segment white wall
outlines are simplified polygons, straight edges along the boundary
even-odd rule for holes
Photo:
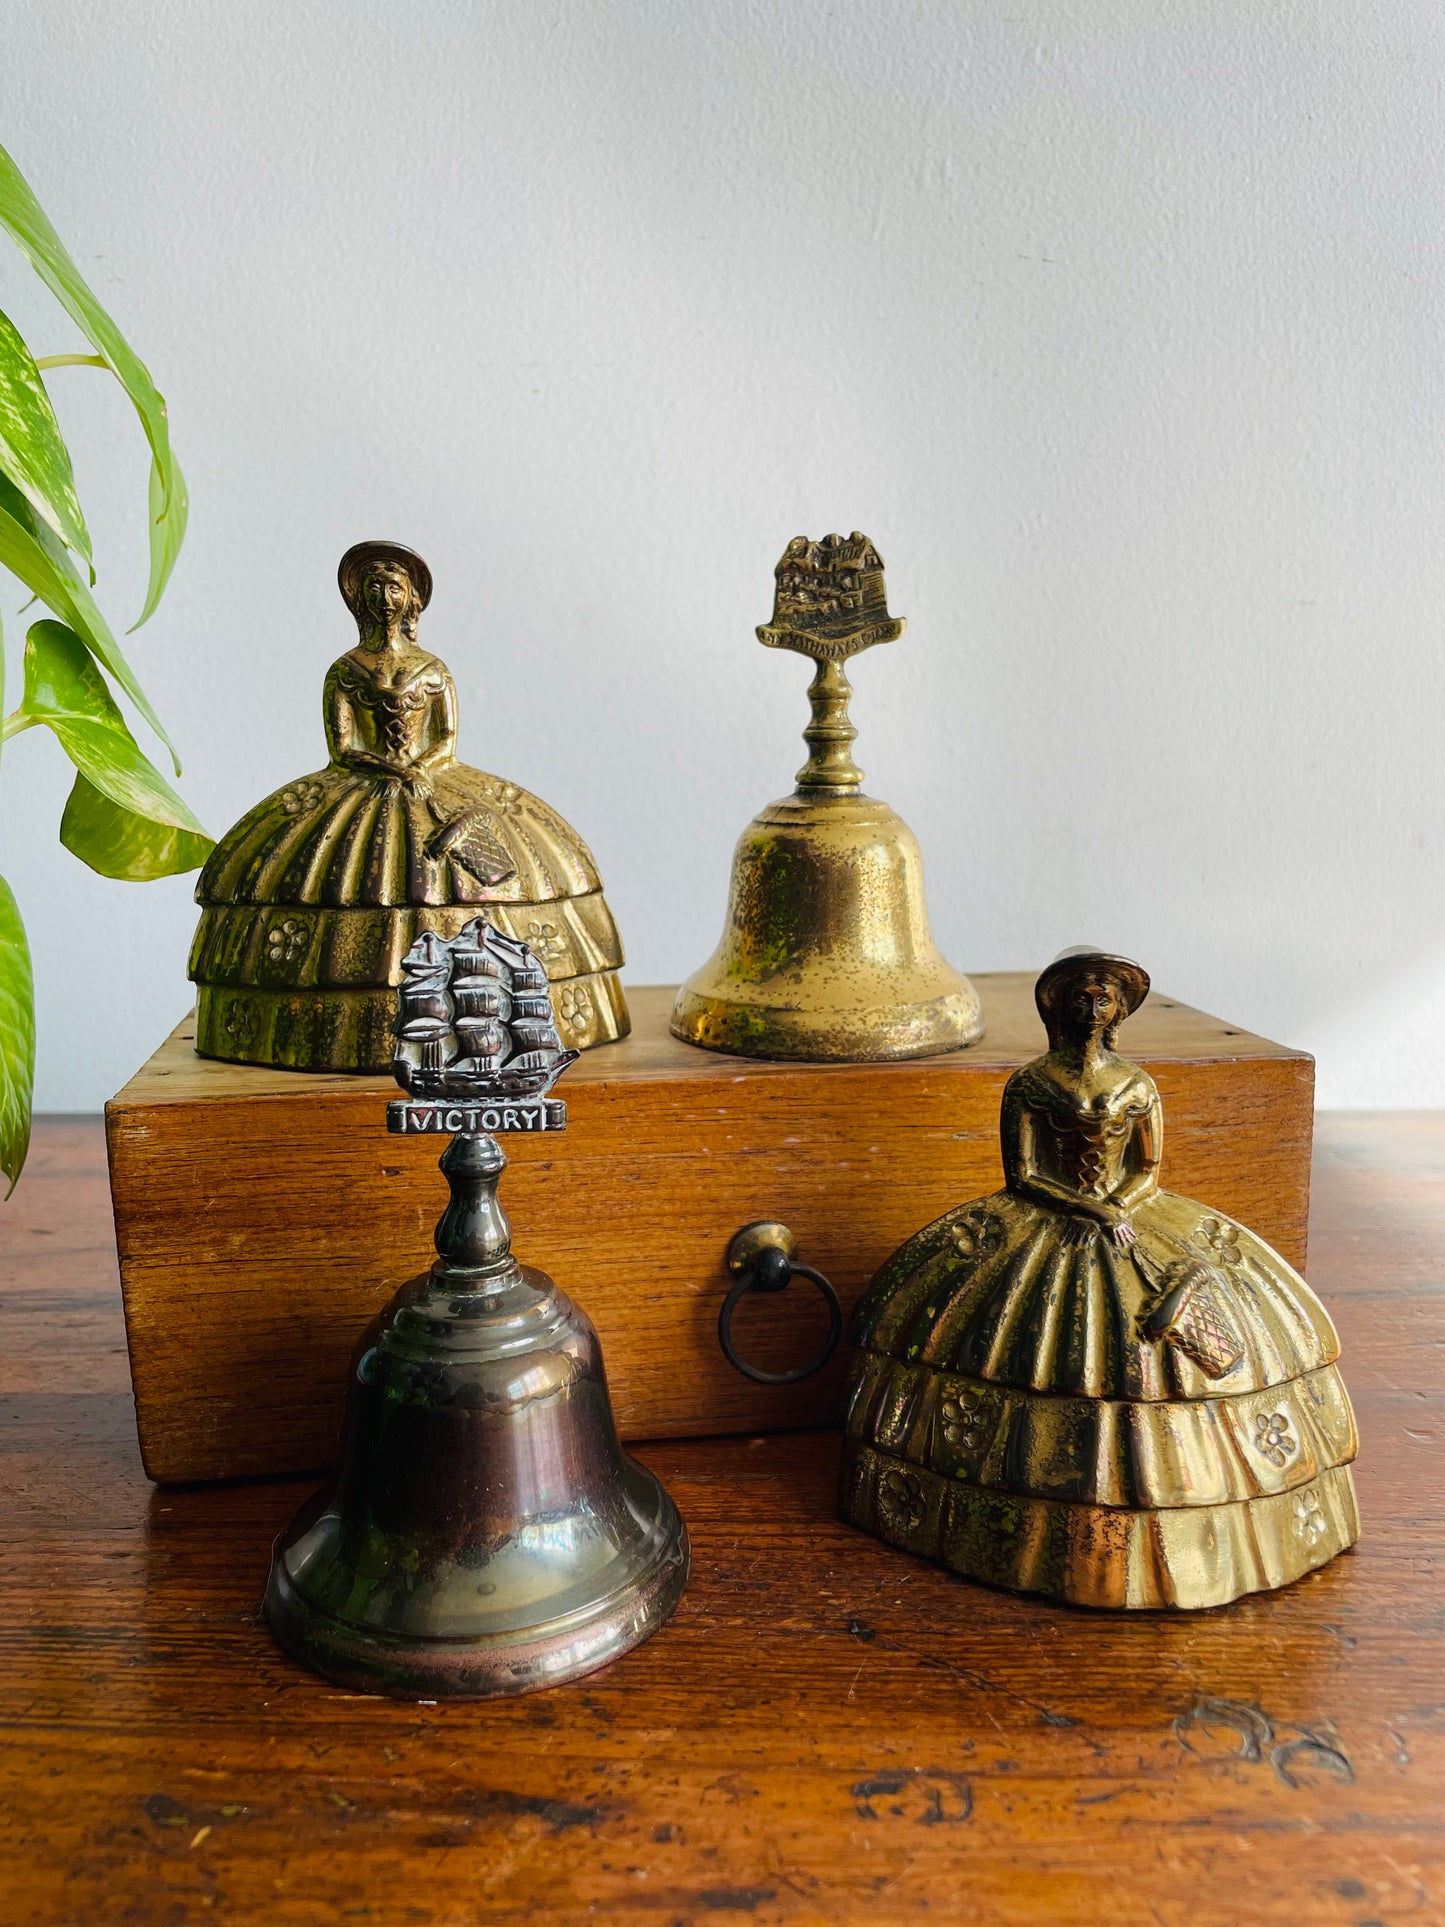
[[[193,497],[192,533],[161,614],[134,639],[134,658],[187,758],[185,789],[214,832],[279,782],[322,763],[320,678],[351,637],[333,566],[358,536],[396,535],[428,556],[438,585],[423,636],[457,672],[466,758],[526,783],[572,816],[598,853],[638,983],[685,974],[715,941],[735,834],[798,766],[807,666],[754,643],[786,538],[862,527],[880,544],[907,637],[856,666],[859,761],[921,837],[939,941],[963,968],[1031,967],[1082,939],[1136,952],[1168,991],[1317,1053],[1325,1104],[1445,1104],[1445,398],[1441,384],[1445,23],[1434,0],[1341,6],[1250,0],[673,0],[43,2],[6,9],[1,134],[164,389]],[[98,1106],[184,1010],[191,879],[139,889],[94,879],[53,843],[69,771],[36,731],[15,742],[0,779],[0,862],[24,900],[41,980],[40,1107]],[[144,445],[119,392],[80,369],[51,377],[98,542],[103,606],[129,622],[143,589]],[[44,352],[78,344],[4,252],[0,302]],[[22,626],[4,600],[12,665]]]

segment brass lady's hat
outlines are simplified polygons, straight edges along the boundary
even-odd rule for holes
[[[344,601],[360,620],[361,598],[366,574],[374,564],[383,563],[399,569],[408,577],[415,591],[419,611],[424,611],[432,598],[432,576],[428,565],[423,558],[407,546],[391,541],[372,539],[354,544],[343,556],[338,566],[338,584]]]
[[[1085,945],[1065,949],[1041,973],[1035,984],[1035,1004],[1046,1026],[1050,1025],[1072,985],[1089,976],[1102,977],[1116,987],[1122,1007],[1121,1017],[1132,1015],[1146,999],[1150,986],[1150,977],[1143,967],[1132,959]]]
[[[887,804],[866,796],[849,749],[857,734],[849,719],[846,659],[875,644],[897,640],[906,625],[887,609],[882,557],[866,535],[791,540],[777,566],[774,617],[756,631],[760,642],[813,657],[817,666],[809,692],[813,718],[803,734],[811,752],[792,795],[768,806],[743,833],[735,852],[725,930],[714,955],[680,988],[671,1022],[675,1036],[707,1048],[756,1057],[819,1060],[888,1060],[936,1054],[972,1044],[984,1030],[979,1000],[970,982],[942,958],[930,933],[918,846],[910,830]]]

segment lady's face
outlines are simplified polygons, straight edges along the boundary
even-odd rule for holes
[[[367,570],[363,586],[363,599],[367,608],[378,620],[385,622],[404,613],[410,597],[410,584],[404,572],[393,565],[377,563]]]
[[[1082,1032],[1095,1033],[1105,1031],[1120,1019],[1121,1013],[1118,994],[1114,986],[1107,981],[1084,979],[1074,985],[1069,993],[1066,1009],[1072,1027]]]

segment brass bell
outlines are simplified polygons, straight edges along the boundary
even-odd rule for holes
[[[624,952],[592,856],[575,830],[545,802],[514,784],[457,760],[457,689],[448,667],[418,641],[419,622],[432,594],[432,574],[421,556],[395,542],[366,541],[347,550],[337,571],[341,593],[358,626],[357,645],[331,665],[322,694],[329,765],[271,793],[221,838],[196,883],[201,912],[188,966],[197,987],[196,1050],[205,1057],[307,1071],[380,1072],[388,1067],[394,983],[402,956],[426,929],[452,936],[483,908],[493,928],[532,945],[556,989],[557,1015],[569,1046],[581,1051],[626,1036],[631,1025],[619,977]]]
[[[667,1620],[687,1584],[688,1533],[662,1484],[620,1449],[595,1328],[547,1275],[515,1261],[496,1189],[506,1164],[495,1131],[561,1129],[566,1107],[545,1093],[576,1053],[564,1051],[550,1021],[544,969],[525,947],[476,922],[450,943],[427,931],[404,960],[395,1069],[409,1096],[389,1104],[388,1129],[455,1133],[440,1161],[452,1198],[436,1229],[437,1263],[402,1287],[362,1337],[352,1360],[339,1473],[297,1516],[275,1547],[264,1609],[279,1643],[314,1670],[358,1690],[415,1698],[504,1696],[576,1678],[623,1654]],[[462,1017],[478,1001],[498,1009],[483,1054],[468,1054]],[[445,1036],[422,1021],[441,1008]]]
[[[670,1026],[677,1037],[706,1048],[748,1056],[816,1060],[892,1060],[930,1055],[968,1046],[984,1031],[980,1003],[972,984],[941,957],[930,931],[918,845],[910,830],[887,804],[865,795],[849,749],[857,733],[848,716],[847,659],[874,644],[897,640],[905,624],[888,613],[882,559],[872,543],[856,530],[849,538],[793,539],[776,568],[774,620],[756,631],[763,644],[812,656],[817,666],[809,692],[813,719],[803,733],[811,752],[792,795],[769,805],[744,831],[734,855],[725,931],[715,952],[679,990]]]
[[[1291,1583],[1355,1544],[1360,1525],[1350,1468],[1358,1442],[1332,1321],[1303,1278],[1255,1234],[1219,1210],[1161,1187],[1165,1111],[1153,1077],[1116,1050],[1119,1028],[1147,997],[1150,977],[1134,960],[1087,947],[1064,952],[1038,977],[1035,995],[1050,1049],[1013,1073],[1001,1097],[1000,1136],[1004,1189],[960,1204],[914,1235],[883,1266],[854,1310],[840,1505],[848,1523],[971,1578],[1077,1605],[1129,1609],[1204,1609]]]

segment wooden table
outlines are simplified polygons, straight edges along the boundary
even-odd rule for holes
[[[1445,1117],[1336,1115],[1319,1121],[1311,1276],[1337,1316],[1362,1429],[1363,1547],[1289,1591],[1198,1616],[1107,1616],[1057,1609],[961,1583],[840,1527],[833,1514],[834,1438],[815,1434],[643,1448],[691,1523],[695,1576],[675,1621],[647,1646],[582,1685],[495,1705],[397,1705],[346,1695],[282,1659],[256,1616],[271,1539],[302,1497],[296,1482],[153,1490],[136,1454],[99,1122],[43,1124],[22,1186],[0,1215],[0,1364],[6,1405],[0,1452],[0,1918],[9,1927],[51,1922],[482,1923],[528,1918],[636,1923],[905,1922],[1334,1927],[1445,1921],[1445,1599],[1439,1587],[1445,1375]]]

